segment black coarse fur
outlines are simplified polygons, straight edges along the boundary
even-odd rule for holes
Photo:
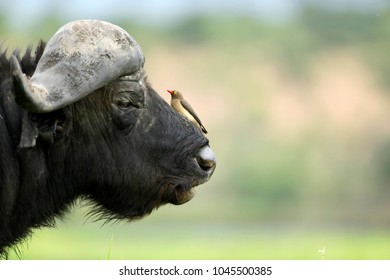
[[[54,112],[38,114],[28,112],[15,102],[15,90],[11,76],[9,58],[4,50],[0,51],[0,256],[7,256],[7,250],[28,236],[34,228],[54,225],[54,217],[60,217],[78,197],[87,199],[95,205],[93,212],[107,219],[122,219],[131,220],[143,217],[159,206],[167,203],[180,204],[186,202],[187,192],[193,187],[206,181],[211,175],[199,167],[195,159],[200,149],[209,143],[201,132],[188,121],[175,112],[151,87],[144,78],[147,90],[135,97],[140,100],[137,106],[124,106],[120,103],[115,103],[116,87],[127,85],[118,83],[109,84],[77,102]],[[28,76],[32,76],[46,45],[40,41],[33,56],[32,48],[28,48],[23,58],[15,51],[23,72]],[[31,147],[20,146],[22,136],[30,133],[31,127],[38,129],[36,144]]]
[[[2,51],[0,48],[0,152],[0,226],[0,256],[5,255],[4,246],[10,246],[20,241],[21,238],[29,233],[25,224],[17,222],[13,230],[8,227],[13,222],[10,216],[11,209],[13,205],[9,206],[9,201],[14,200],[14,204],[19,191],[18,187],[21,181],[16,152],[17,146],[14,140],[19,138],[20,131],[21,111],[10,100],[11,98],[9,85],[10,71],[9,61],[7,57],[6,50]],[[32,76],[45,47],[46,43],[41,40],[36,49],[35,55],[32,55],[32,46],[28,47],[23,57],[20,56],[19,50],[15,50],[13,53],[20,62],[21,67],[25,75]],[[6,114],[7,109],[9,112],[9,120],[7,123]],[[5,108],[10,104],[11,108]],[[44,224],[49,221],[43,221]]]

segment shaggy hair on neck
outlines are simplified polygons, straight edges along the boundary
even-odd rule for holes
[[[40,41],[37,46],[35,50],[35,54],[32,56],[32,46],[30,46],[26,49],[25,54],[21,57],[20,50],[16,49],[11,53],[20,61],[21,67],[24,73],[29,76],[32,76],[36,68],[37,64],[41,57],[43,53],[46,46],[46,42]],[[7,55],[8,50],[3,48],[2,44],[0,47],[0,83],[9,78],[10,76],[10,68],[9,58]]]

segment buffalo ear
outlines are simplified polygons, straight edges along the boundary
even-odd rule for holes
[[[30,148],[35,146],[37,139],[44,142],[51,144],[57,140],[61,139],[63,135],[67,134],[69,130],[69,119],[65,113],[65,109],[63,110],[58,110],[50,113],[40,114],[29,113],[25,112],[22,121],[22,127],[21,138],[19,148]]]
[[[30,148],[35,146],[36,144],[36,140],[38,137],[38,132],[37,123],[32,121],[31,118],[30,114],[28,112],[24,111],[22,117],[22,125],[20,142],[18,147],[21,148]]]

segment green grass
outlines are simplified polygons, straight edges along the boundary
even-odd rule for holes
[[[60,229],[47,229],[39,231],[25,244],[20,246],[22,259],[151,259],[233,259],[312,260],[323,259],[319,250],[326,246],[325,259],[390,259],[390,233],[385,231],[351,230],[318,230],[290,229],[283,227],[273,227],[265,228],[260,226],[235,224],[231,225],[176,223],[171,224],[159,223],[155,224],[140,222],[138,223],[99,227],[90,224],[71,226],[62,225]],[[10,259],[18,259],[16,255],[12,252]]]

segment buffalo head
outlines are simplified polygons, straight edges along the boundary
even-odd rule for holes
[[[8,93],[3,93],[15,101],[15,105],[2,105],[5,122],[10,115],[20,120],[9,120],[9,130],[1,133],[9,133],[8,139],[17,141],[16,145],[6,144],[14,149],[16,174],[20,174],[16,183],[3,185],[0,194],[1,201],[7,202],[0,209],[3,216],[0,220],[8,228],[8,239],[0,234],[0,245],[7,246],[27,233],[29,228],[48,224],[54,216],[62,213],[79,196],[95,201],[97,211],[105,217],[119,219],[136,219],[148,214],[157,207],[167,203],[182,204],[193,198],[193,188],[207,181],[214,171],[216,162],[207,140],[198,128],[176,112],[155,92],[147,81],[143,70],[144,56],[138,44],[126,31],[110,23],[93,20],[85,20],[67,23],[49,40],[31,76],[25,74],[20,60],[12,55],[9,62],[11,72]],[[5,193],[13,193],[9,198],[5,199]],[[17,115],[10,111],[19,110]]]

